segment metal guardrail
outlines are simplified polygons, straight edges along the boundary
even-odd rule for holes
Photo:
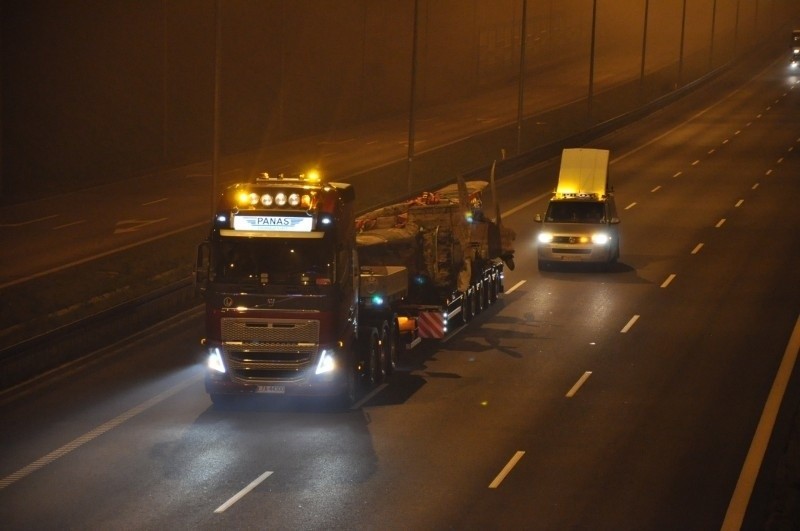
[[[168,317],[199,303],[191,278],[187,278],[125,302],[81,320],[60,327],[0,350],[0,390],[5,390],[89,354],[129,336],[134,332],[154,325]]]

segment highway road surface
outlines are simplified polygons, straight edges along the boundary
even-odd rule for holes
[[[536,267],[534,214],[543,211],[556,179],[558,160],[551,160],[499,184],[504,222],[517,230],[515,270],[506,274],[503,299],[441,344],[427,344],[409,353],[389,380],[349,411],[331,411],[310,402],[252,401],[216,410],[203,390],[200,311],[190,311],[82,363],[67,367],[8,397],[0,404],[0,519],[5,529],[609,529],[761,529],[768,517],[773,477],[785,427],[800,394],[794,360],[800,347],[800,207],[800,85],[784,64],[773,63],[744,84],[685,100],[591,144],[612,150],[612,177],[622,221],[621,261],[610,273],[575,267],[540,273]]]

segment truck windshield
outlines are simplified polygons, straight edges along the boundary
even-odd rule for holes
[[[277,285],[320,284],[330,284],[334,279],[334,253],[326,239],[303,239],[257,238],[253,239],[231,238],[217,243],[215,257],[215,280],[219,282],[240,283],[255,283]]]
[[[549,205],[546,215],[546,221],[550,222],[567,223],[599,223],[604,221],[604,203],[580,201],[553,201]]]

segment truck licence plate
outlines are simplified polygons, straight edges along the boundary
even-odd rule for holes
[[[281,385],[267,385],[265,386],[258,386],[257,391],[258,393],[279,394],[285,394],[285,386]]]

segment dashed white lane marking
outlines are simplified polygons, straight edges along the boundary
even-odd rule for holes
[[[759,183],[755,183],[752,187],[752,188],[750,189],[755,190],[759,187]]]
[[[624,210],[628,210],[634,207],[637,203],[635,201],[624,208]]]
[[[159,203],[164,202],[168,200],[169,199],[165,197],[163,198],[162,198],[147,202],[141,204],[143,205],[140,206],[148,206]]]
[[[506,217],[511,215],[525,208],[546,197],[552,196],[552,192],[547,192],[531,199],[507,211],[502,213],[502,217]]]
[[[0,227],[18,227],[43,221],[58,217],[58,214],[54,214],[43,217],[15,223],[6,223],[0,224]]]
[[[714,148],[710,149],[707,153],[708,155],[712,155],[715,151],[715,149]]]
[[[497,488],[504,479],[510,472],[517,463],[523,456],[526,453],[523,451],[517,451],[501,471],[494,479],[489,485],[489,488],[493,489]]]
[[[592,373],[591,371],[587,371],[583,373],[583,374],[567,393],[565,396],[567,398],[573,398],[578,391],[588,379]]]
[[[675,173],[672,177],[674,178],[679,177],[682,173],[682,171],[679,171]]]
[[[740,201],[739,199],[735,205],[735,208],[737,208],[741,206],[744,202],[743,198],[742,200],[741,198]]]
[[[511,293],[520,287],[527,281],[523,280],[520,280],[522,281],[517,282],[514,286],[509,289],[504,291],[505,294],[509,294]]]
[[[699,242],[691,252],[691,254],[696,254],[701,250],[704,245],[705,244],[701,242],[700,244]]]
[[[70,227],[86,223],[87,220],[83,219],[84,220],[79,220],[64,224],[56,226],[53,227],[53,230],[59,230]]]
[[[661,189],[661,186],[659,185],[657,186],[651,190],[651,192],[655,192]]]
[[[622,328],[620,332],[624,334],[628,332],[631,328],[638,320],[640,316],[640,315],[636,314],[630,319],[626,325]]]
[[[699,164],[700,162],[699,158],[698,160],[693,161],[691,164],[691,166],[695,166]]]
[[[214,513],[221,513],[223,512],[246,495],[273,473],[272,471],[266,471],[248,485],[227,501],[216,509],[215,508]]]
[[[726,219],[727,218],[723,218],[719,220],[715,226],[715,228],[719,228],[725,223]]]
[[[107,432],[183,390],[205,377],[202,373],[181,382],[122,414],[72,441],[12,474],[0,480],[0,490],[38,470]]]
[[[676,275],[677,274],[670,274],[665,281],[661,284],[660,288],[665,288],[675,279]]]
[[[766,171],[765,174],[765,175],[769,176],[772,172],[772,169],[770,169]]]

